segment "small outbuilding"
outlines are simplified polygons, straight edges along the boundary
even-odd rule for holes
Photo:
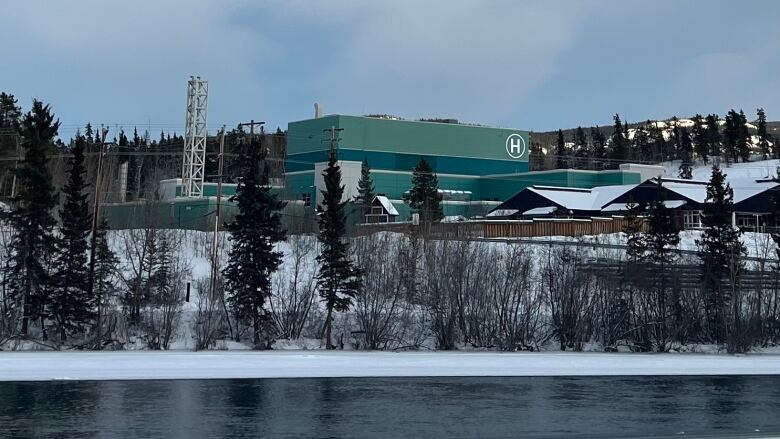
[[[385,195],[376,195],[371,204],[371,208],[369,213],[365,215],[365,223],[384,223],[395,222],[399,214],[399,213],[390,200]]]

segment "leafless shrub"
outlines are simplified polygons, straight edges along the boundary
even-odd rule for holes
[[[290,235],[287,241],[290,246],[290,254],[285,255],[285,263],[272,276],[272,287],[274,292],[269,301],[271,316],[278,337],[290,339],[300,338],[312,309],[316,304],[316,267],[312,262],[316,255],[317,247],[316,238],[308,235]]]

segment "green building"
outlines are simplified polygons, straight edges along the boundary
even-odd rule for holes
[[[273,190],[287,203],[283,215],[286,228],[292,233],[316,230],[315,211],[324,187],[322,173],[328,162],[330,129],[335,127],[338,138],[337,153],[341,167],[346,199],[355,196],[363,160],[369,164],[377,195],[383,195],[377,204],[399,221],[408,220],[411,209],[403,202],[404,194],[411,189],[412,170],[424,157],[437,173],[445,216],[484,217],[501,203],[529,186],[547,186],[589,188],[611,185],[638,184],[658,174],[658,167],[628,164],[614,171],[557,170],[529,172],[529,132],[521,130],[451,123],[400,120],[393,118],[330,115],[322,117],[289,123],[284,181],[274,182]],[[181,198],[181,179],[160,181],[160,200],[104,204],[103,212],[112,228],[150,227],[213,230],[216,206],[216,183],[205,183],[203,198]],[[235,193],[236,185],[224,184],[223,188],[222,221],[230,221],[236,213],[236,206],[228,198]],[[362,222],[362,218],[355,217],[353,222]]]
[[[377,194],[385,195],[397,210],[401,221],[409,217],[409,207],[403,203],[403,196],[411,187],[412,170],[422,158],[426,159],[437,173],[445,216],[482,217],[502,202],[529,185],[541,185],[588,188],[605,185],[641,183],[641,173],[628,170],[600,171],[561,170],[529,172],[529,133],[523,130],[450,123],[411,121],[386,118],[331,115],[322,117],[289,123],[284,195],[289,200],[296,200],[313,209],[319,203],[320,193],[324,185],[321,174],[328,161],[330,128],[335,128],[338,137],[337,150],[345,186],[345,198],[355,196],[362,162],[368,162]]]

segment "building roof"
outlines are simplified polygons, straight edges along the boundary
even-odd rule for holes
[[[392,203],[387,197],[382,195],[377,195],[379,196],[375,196],[374,202],[378,201],[385,210],[389,215],[399,215],[399,213],[393,205]]]
[[[697,180],[662,179],[661,183],[663,187],[680,195],[690,200],[701,204],[705,203],[707,195],[707,186],[708,182]],[[733,191],[734,197],[733,202],[737,203],[752,197],[779,185],[773,181],[760,181],[749,179],[729,182]]]
[[[602,210],[600,209],[616,198],[637,186],[634,183],[630,185],[624,185],[602,186],[590,189],[541,186],[532,186],[526,189],[535,193],[543,197],[568,210],[591,211]]]

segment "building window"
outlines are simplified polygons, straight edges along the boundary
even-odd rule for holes
[[[302,193],[301,195],[301,199],[306,207],[311,206],[311,193]]]
[[[702,228],[701,211],[685,211],[683,215],[684,229],[688,230],[689,229],[698,229]]]
[[[758,217],[755,215],[736,215],[736,223],[737,227],[745,231],[758,231]]]
[[[382,207],[380,206],[372,206],[371,209],[371,214],[374,215],[379,215],[384,214],[384,211]]]

